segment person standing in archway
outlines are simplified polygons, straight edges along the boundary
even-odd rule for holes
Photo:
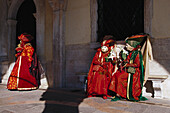
[[[37,89],[39,87],[40,83],[39,71],[38,66],[38,60],[35,52],[33,46],[32,48],[31,43],[29,43],[33,38],[30,34],[24,33],[17,38],[20,40],[20,43],[16,49],[17,53],[15,56],[17,57],[17,59],[16,61],[13,69],[8,80],[7,87],[7,89],[12,90],[28,90]]]

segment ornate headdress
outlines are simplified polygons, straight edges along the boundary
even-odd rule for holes
[[[147,36],[147,34],[141,34],[137,35],[134,35],[130,37],[127,37],[125,40],[125,42],[129,44],[131,46],[135,48],[139,45],[141,45],[142,42],[143,44],[143,42]]]
[[[112,39],[108,39],[110,40],[104,40],[101,44],[101,48],[102,52],[106,52],[111,50],[111,47],[115,47],[114,46],[115,41]]]
[[[101,46],[109,46],[107,47],[112,46],[114,46],[112,45],[116,42],[112,39],[108,39],[110,40],[104,40],[101,44]]]
[[[17,38],[20,40],[24,42],[31,42],[29,41],[33,40],[33,38],[30,34],[24,33],[22,34]]]

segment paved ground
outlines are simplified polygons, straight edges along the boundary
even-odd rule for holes
[[[103,100],[103,99],[98,97],[86,98],[83,92],[82,92],[78,90],[59,89],[53,90],[49,89],[45,90],[38,89],[40,90],[26,91],[11,91],[7,90],[5,85],[0,85],[0,113],[170,113],[170,100],[164,99],[159,99],[147,98],[150,100],[138,102],[131,102],[124,100],[119,101],[115,102],[111,102],[110,99]]]

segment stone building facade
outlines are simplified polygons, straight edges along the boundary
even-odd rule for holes
[[[37,12],[33,14],[36,19],[36,51],[43,67],[45,71],[48,84],[49,87],[54,88],[62,87],[71,88],[82,88],[81,75],[86,75],[88,71],[93,57],[95,53],[94,49],[99,45],[97,41],[97,0],[33,0]],[[170,0],[144,0],[144,31],[152,36],[151,42],[152,42],[154,61],[151,61],[150,66],[150,73],[152,77],[150,77],[151,83],[151,87],[154,80],[159,81],[158,86],[153,86],[158,89],[158,91],[161,95],[157,94],[162,98],[170,98],[168,95],[170,95],[170,80],[169,76],[170,68],[170,56],[169,52],[170,32],[169,33],[170,26],[169,20],[170,18],[169,13],[170,7],[169,9]],[[17,14],[20,7],[25,0],[0,0],[0,11],[1,15],[0,22],[0,69],[1,71],[0,76],[2,80],[10,64],[15,61],[15,56],[14,58],[16,44],[16,40]]]

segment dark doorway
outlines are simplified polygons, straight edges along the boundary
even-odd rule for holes
[[[17,37],[16,42],[17,43],[16,46],[19,43],[18,36],[25,32],[31,34],[34,38],[31,42],[31,43],[35,50],[36,50],[36,19],[33,14],[36,13],[36,8],[34,3],[33,0],[25,0],[21,5],[18,11],[17,16],[17,24],[16,33]]]
[[[133,35],[144,32],[144,0],[98,0],[98,29],[97,33],[98,37],[98,41],[101,41],[102,37],[103,37],[106,35],[111,35],[113,36],[115,40],[123,40],[127,37]]]

